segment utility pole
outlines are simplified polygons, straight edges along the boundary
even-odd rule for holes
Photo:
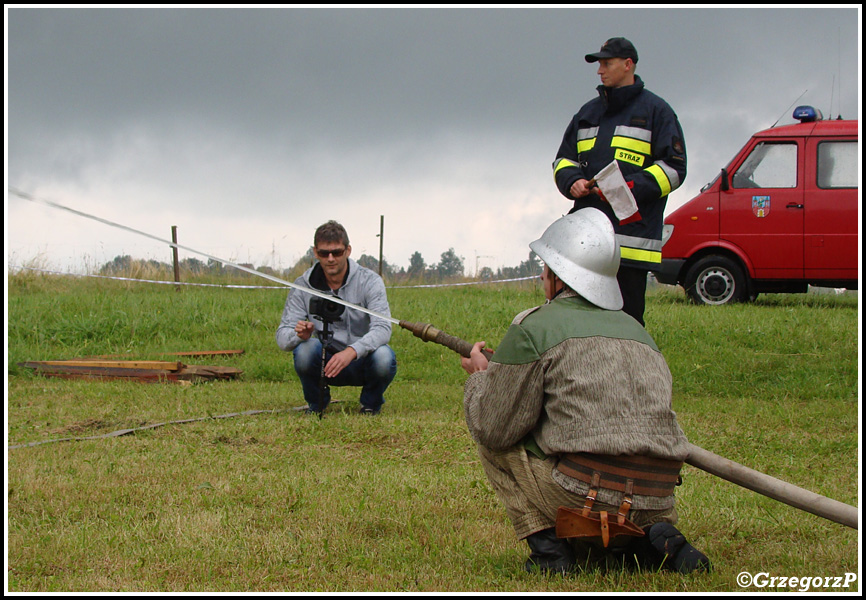
[[[180,282],[179,271],[178,250],[176,244],[177,244],[177,226],[171,226],[172,237],[172,241],[175,245],[172,246],[173,258],[174,280],[177,284]],[[180,291],[181,286],[176,284],[176,291]]]
[[[486,255],[479,255],[475,249],[476,264],[475,273],[475,277],[477,280],[479,269],[479,259],[482,258],[494,258],[494,256]]]
[[[380,277],[382,277],[383,269],[383,250],[384,228],[384,215],[380,215],[380,232],[377,236],[380,238],[379,251],[379,256],[378,273]]]

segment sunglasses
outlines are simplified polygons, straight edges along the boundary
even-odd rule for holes
[[[346,247],[341,249],[326,250],[324,249],[315,249],[316,254],[319,258],[326,259],[329,255],[333,255],[334,258],[338,258],[342,257],[346,250]]]

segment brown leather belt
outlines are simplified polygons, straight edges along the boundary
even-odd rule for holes
[[[665,497],[673,494],[675,486],[680,482],[679,474],[684,462],[644,456],[614,456],[585,453],[563,454],[556,467],[561,473],[587,483],[593,484],[593,474],[597,473],[600,477],[596,483],[600,488],[643,495]]]

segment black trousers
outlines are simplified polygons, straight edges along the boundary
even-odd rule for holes
[[[621,266],[617,274],[617,278],[623,299],[623,311],[633,317],[643,326],[645,326],[644,318],[645,304],[645,299],[648,271],[641,269],[626,267]]]

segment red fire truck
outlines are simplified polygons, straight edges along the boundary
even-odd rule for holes
[[[858,290],[859,157],[857,120],[823,120],[820,111],[803,105],[793,112],[799,123],[758,131],[714,180],[703,188],[699,194],[665,218],[662,266],[654,273],[660,283],[683,286],[691,300],[700,304],[719,304],[752,300],[760,293],[805,293],[810,285]]]

